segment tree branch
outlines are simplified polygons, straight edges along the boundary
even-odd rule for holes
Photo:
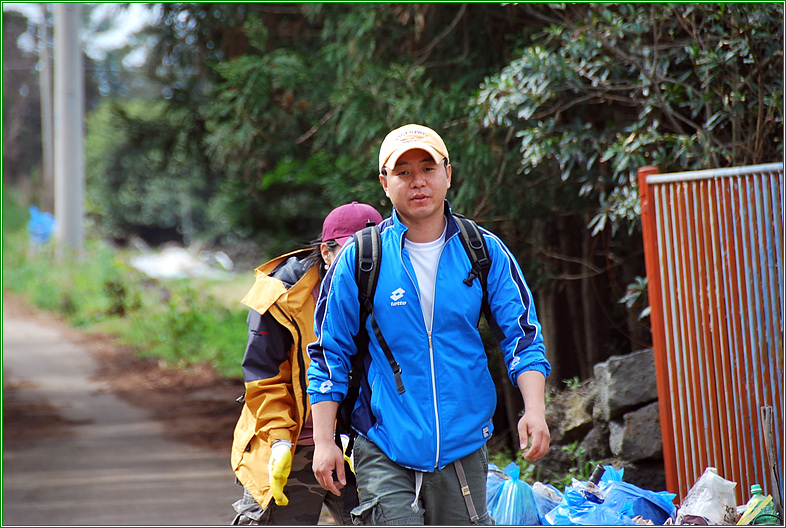
[[[428,58],[433,51],[455,28],[465,13],[468,5],[464,3],[459,11],[448,26],[434,39],[424,48],[414,53],[414,55],[422,55],[421,58],[414,62],[409,68],[406,73],[407,76],[416,68],[423,64]]]
[[[591,274],[567,275],[560,276],[560,278],[573,280],[601,274],[605,272],[605,270],[599,268],[590,262],[583,259],[576,258],[567,256],[553,252],[544,248],[537,249],[537,253],[550,259],[565,262],[570,262],[578,264],[592,272]]]
[[[331,119],[338,109],[338,106],[330,110],[322,117],[317,125],[315,125],[304,134],[299,137],[295,142],[297,144],[301,144],[309,139],[323,126]]]

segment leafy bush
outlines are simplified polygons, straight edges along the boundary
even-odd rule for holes
[[[163,103],[138,100],[105,99],[87,118],[86,153],[87,209],[100,235],[122,238],[138,229],[149,227],[172,230],[188,240],[209,235],[223,235],[227,232],[217,232],[216,226],[231,231],[225,223],[213,222],[208,213],[214,209],[209,207],[219,181],[204,158],[202,146],[193,140],[189,126],[193,126],[189,113],[166,107]]]
[[[247,333],[244,310],[229,310],[211,296],[195,289],[186,282],[178,282],[167,286],[168,299],[162,299],[159,294],[146,300],[147,309],[134,311],[130,313],[123,328],[119,329],[124,341],[137,349],[140,356],[160,358],[172,366],[181,367],[204,362],[210,363],[221,375],[229,378],[238,376]]]
[[[536,464],[523,458],[523,452],[519,451],[513,457],[510,449],[506,447],[496,451],[489,453],[489,462],[496,465],[498,468],[503,469],[512,462],[515,462],[521,470],[519,478],[529,483],[533,483],[536,481],[541,481],[542,475]]]
[[[532,16],[542,22],[543,30],[509,64],[482,84],[474,107],[486,127],[514,131],[519,150],[520,173],[550,169],[561,176],[555,183],[578,180],[581,196],[596,201],[589,226],[595,235],[609,226],[614,235],[621,227],[632,233],[640,228],[636,169],[648,164],[659,165],[663,173],[769,162],[782,158],[783,114],[782,52],[783,40],[783,5],[721,4],[605,4],[544,4],[532,8]]]

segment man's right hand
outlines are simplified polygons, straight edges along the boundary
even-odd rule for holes
[[[334,427],[339,403],[334,401],[324,401],[312,404],[311,408],[313,421],[313,435],[315,446],[314,455],[312,464],[314,475],[321,486],[339,497],[346,482],[344,459],[342,451],[336,444],[334,438]]]
[[[312,463],[314,475],[321,486],[335,495],[340,496],[341,490],[346,483],[345,466],[343,453],[333,441],[328,443],[316,444]]]

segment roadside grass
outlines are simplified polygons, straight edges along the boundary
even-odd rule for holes
[[[213,297],[220,304],[230,309],[242,309],[245,313],[246,309],[239,301],[244,297],[254,282],[254,273],[252,269],[229,277],[220,279],[210,278],[199,278],[189,279],[191,286],[197,290],[205,292]]]
[[[242,374],[240,366],[246,342],[246,311],[239,302],[230,302],[229,296],[220,299],[212,292],[221,291],[221,285],[185,280],[162,281],[150,279],[127,264],[127,255],[122,251],[112,248],[100,241],[87,239],[82,254],[65,256],[57,261],[52,243],[36,246],[32,245],[26,232],[27,212],[4,187],[3,198],[3,236],[2,275],[3,289],[13,292],[39,308],[56,313],[74,326],[115,336],[121,344],[131,346],[140,357],[157,357],[165,364],[177,367],[208,363],[221,375],[228,378],[239,378]],[[249,287],[253,274],[244,279]],[[241,285],[235,284],[232,291],[241,290]]]

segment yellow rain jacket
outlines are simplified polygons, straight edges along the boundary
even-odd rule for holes
[[[291,441],[293,455],[298,438],[310,411],[306,390],[308,385],[306,374],[310,361],[306,350],[309,343],[315,340],[313,325],[315,303],[312,291],[320,281],[318,264],[305,271],[299,262],[312,252],[308,249],[293,252],[274,259],[255,269],[255,283],[241,302],[250,308],[249,319],[249,339],[243,363],[245,386],[245,402],[235,429],[231,455],[231,464],[238,480],[250,492],[263,508],[267,507],[273,496],[269,486],[268,463],[273,442],[282,438]],[[271,323],[261,331],[256,323],[260,321],[260,316]],[[288,350],[281,350],[281,343],[289,344]]]

